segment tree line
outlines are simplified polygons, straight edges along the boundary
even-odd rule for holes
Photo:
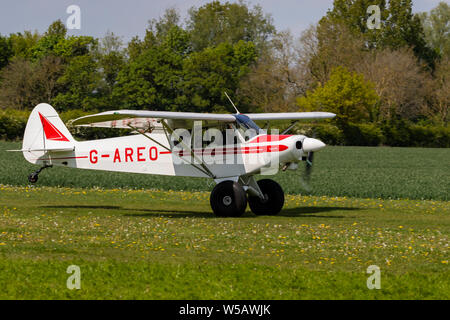
[[[0,137],[11,139],[19,137],[28,113],[37,103],[48,102],[67,118],[110,109],[135,109],[200,112],[235,112],[223,92],[231,94],[241,112],[331,111],[339,115],[331,121],[311,125],[299,124],[296,131],[317,135],[329,143],[351,145],[450,146],[449,115],[450,38],[449,33],[450,6],[443,2],[429,12],[413,14],[411,0],[336,0],[325,16],[297,37],[289,32],[276,30],[271,15],[263,12],[262,8],[242,1],[235,3],[214,1],[189,10],[186,21],[182,22],[178,11],[169,8],[161,18],[150,20],[143,38],[135,37],[125,44],[119,37],[110,32],[100,39],[88,36],[68,36],[66,26],[59,20],[52,23],[44,34],[28,31],[0,37]],[[381,8],[381,25],[379,29],[369,29],[367,7],[375,4]]]

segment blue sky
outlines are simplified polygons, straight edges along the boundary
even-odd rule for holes
[[[36,30],[43,33],[50,23],[60,18],[64,23],[70,15],[66,13],[67,7],[73,4],[78,5],[81,10],[81,30],[72,30],[69,34],[80,35],[91,35],[97,37],[101,37],[109,30],[122,37],[125,42],[136,35],[143,36],[149,19],[161,17],[167,7],[176,7],[185,19],[188,8],[194,6],[198,7],[210,1],[207,0],[73,0],[2,0],[0,6],[0,34],[4,35],[25,30]],[[290,29],[294,34],[298,35],[311,24],[317,22],[332,6],[333,0],[249,0],[250,5],[259,4],[266,13],[270,13],[278,30]],[[414,0],[414,12],[428,11],[436,6],[440,0]]]

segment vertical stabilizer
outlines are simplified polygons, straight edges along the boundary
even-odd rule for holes
[[[62,121],[53,107],[48,104],[43,103],[36,106],[31,113],[28,120],[24,135],[22,149],[25,158],[30,162],[37,163],[37,159],[42,157],[48,152],[67,151],[74,150],[76,141],[75,141],[67,128]]]

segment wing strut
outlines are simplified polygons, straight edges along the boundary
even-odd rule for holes
[[[141,134],[145,137],[149,139],[153,142],[159,145],[168,151],[172,151],[171,149],[165,146],[159,142],[147,135],[144,134],[148,131],[143,132],[143,133],[138,129],[134,127],[129,124],[128,123],[128,127],[129,127],[134,130]]]
[[[200,166],[204,169],[203,170],[194,164],[187,162],[191,165],[198,170],[202,172],[212,178],[215,179],[216,177],[209,169],[204,163],[201,159],[198,158],[190,147],[185,144],[181,138],[177,135],[175,135],[174,131],[166,124],[164,120],[161,120],[161,124],[162,124],[164,129],[168,131],[171,135],[175,137],[182,146],[190,151],[191,156],[195,159],[200,162]],[[179,158],[183,159],[182,157]]]
[[[298,122],[298,119],[297,121],[293,121],[289,127],[281,133],[283,135],[288,133]]]

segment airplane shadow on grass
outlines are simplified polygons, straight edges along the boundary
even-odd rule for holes
[[[92,209],[115,210],[123,212],[134,212],[132,213],[125,213],[124,216],[137,217],[147,217],[151,218],[156,216],[160,217],[179,218],[217,218],[212,212],[190,211],[175,209],[171,210],[167,209],[155,209],[133,208],[126,208],[119,206],[89,205],[50,205],[48,206],[40,206],[43,208],[66,209]],[[283,209],[277,216],[289,217],[328,218],[351,218],[355,216],[339,215],[333,215],[332,211],[352,211],[363,210],[365,209],[354,207],[338,207],[317,206],[313,207],[300,207]],[[241,218],[254,218],[255,215],[247,211]]]

